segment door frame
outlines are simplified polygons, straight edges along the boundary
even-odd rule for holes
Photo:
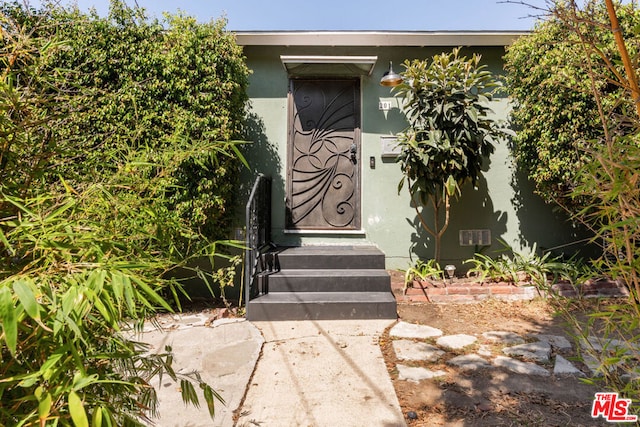
[[[285,226],[283,230],[285,234],[319,234],[342,235],[364,235],[362,220],[363,209],[362,202],[362,175],[363,171],[362,160],[362,79],[358,76],[303,76],[297,77],[289,75],[287,98],[287,156],[285,160]],[[294,228],[290,219],[290,208],[292,189],[292,169],[294,117],[295,113],[294,104],[294,83],[301,80],[318,82],[335,81],[351,81],[355,84],[354,107],[354,115],[356,122],[354,129],[354,142],[357,146],[356,167],[357,180],[354,195],[354,200],[357,204],[357,223],[354,228]]]

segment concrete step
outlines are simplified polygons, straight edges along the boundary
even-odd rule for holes
[[[282,249],[276,252],[276,265],[279,265],[281,270],[296,269],[385,269],[385,254],[375,247],[371,246],[303,246]]]
[[[250,301],[248,307],[248,321],[301,320],[327,320],[350,319],[397,319],[396,302],[391,292],[273,292],[256,298]]]
[[[263,277],[267,282],[268,293],[279,292],[389,292],[391,288],[390,277],[386,271],[381,269],[349,269],[329,270],[325,269],[315,270],[285,270]]]

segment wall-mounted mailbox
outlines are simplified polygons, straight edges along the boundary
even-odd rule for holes
[[[401,149],[398,145],[397,137],[393,136],[380,136],[381,146],[381,155],[384,159],[384,157],[397,157],[401,153]]]

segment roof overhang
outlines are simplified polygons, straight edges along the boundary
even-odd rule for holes
[[[280,58],[283,65],[289,75],[303,76],[318,75],[351,75],[355,76],[360,75],[370,75],[377,61],[377,56],[318,56],[282,55]]]
[[[414,47],[437,46],[507,46],[511,44],[518,38],[529,33],[528,31],[433,31],[407,32],[385,31],[235,31],[237,43],[242,46],[366,46],[370,47],[399,46]]]

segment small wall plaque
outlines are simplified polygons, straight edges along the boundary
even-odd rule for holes
[[[381,157],[397,157],[401,153],[401,149],[398,145],[397,137],[393,136],[380,136],[381,146]]]

